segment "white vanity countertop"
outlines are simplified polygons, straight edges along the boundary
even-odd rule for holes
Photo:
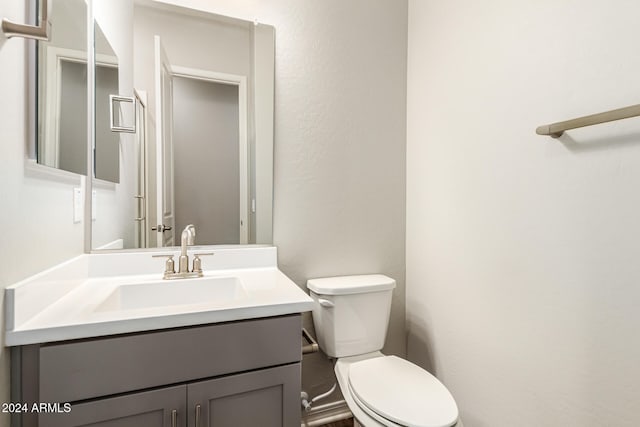
[[[5,345],[13,346],[102,336],[290,314],[310,311],[314,305],[312,299],[276,267],[276,247],[260,247],[237,249],[212,249],[217,256],[203,258],[204,277],[171,281],[162,281],[163,259],[151,258],[152,254],[175,253],[175,250],[167,251],[82,255],[6,289],[6,320]],[[145,292],[157,285],[173,287],[173,291],[181,291],[183,285],[186,292],[199,292],[201,284],[217,292],[218,283],[227,280],[231,290],[218,298],[200,298],[196,295],[184,304],[151,306],[145,307],[145,295],[135,297],[140,306],[110,308],[109,301],[118,300],[120,290],[125,287],[143,285]]]

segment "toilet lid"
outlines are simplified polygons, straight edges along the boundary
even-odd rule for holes
[[[411,427],[449,427],[456,424],[458,417],[458,410],[455,401],[447,389],[431,374],[410,362],[395,356],[387,356],[369,359],[354,363],[349,367],[349,385],[355,396],[363,404],[370,410],[391,421],[398,424]]]

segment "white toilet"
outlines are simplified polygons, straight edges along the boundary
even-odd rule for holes
[[[386,335],[395,280],[383,275],[361,275],[315,279],[309,280],[307,286],[314,301],[313,318],[319,345],[328,356],[336,358],[335,370],[339,385],[347,403],[356,420],[365,427],[386,426],[436,427],[463,427],[459,419],[457,406],[452,396],[442,383],[432,375],[416,365],[395,356],[386,356],[379,351],[383,348]]]

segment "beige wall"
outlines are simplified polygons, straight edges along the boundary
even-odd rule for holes
[[[410,358],[434,370],[456,397],[466,427],[639,426],[640,352],[638,337],[640,290],[640,191],[640,123],[637,119],[571,131],[558,140],[534,134],[538,125],[638,103],[640,64],[638,52],[640,3],[629,1],[507,1],[413,1],[409,1],[407,196],[407,293],[408,353]]]

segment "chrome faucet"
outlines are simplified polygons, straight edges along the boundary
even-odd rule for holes
[[[189,224],[183,229],[181,236],[181,250],[178,262],[178,272],[175,271],[175,263],[173,259],[174,255],[153,255],[153,257],[167,257],[163,279],[178,279],[198,277],[203,277],[202,263],[199,256],[214,255],[214,253],[200,253],[194,254],[194,257],[191,270],[189,270],[189,265],[188,246],[194,246],[196,233],[194,224]]]
[[[189,260],[188,256],[187,251],[188,246],[193,246],[195,243],[195,234],[196,236],[195,227],[193,224],[188,224],[184,229],[181,234],[181,254],[179,258],[179,274],[184,273],[189,273],[189,266],[188,264]]]

